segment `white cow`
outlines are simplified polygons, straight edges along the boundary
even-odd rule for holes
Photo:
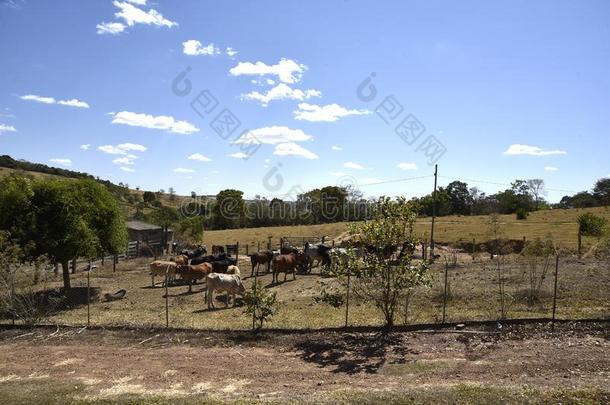
[[[215,308],[213,302],[213,297],[214,291],[223,292],[227,293],[226,307],[228,307],[229,299],[229,293],[232,297],[233,301],[233,306],[235,306],[235,298],[236,294],[243,295],[246,291],[240,276],[236,274],[230,274],[212,273],[207,276],[207,287],[206,298],[208,309]]]

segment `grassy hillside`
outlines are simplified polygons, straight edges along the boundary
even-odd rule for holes
[[[577,247],[577,217],[583,213],[590,212],[605,217],[610,224],[610,207],[598,207],[582,209],[559,209],[535,212],[531,214],[526,220],[516,220],[515,215],[499,215],[504,237],[512,239],[521,239],[525,236],[528,240],[549,235],[562,247],[573,248]],[[206,231],[204,235],[204,242],[208,244],[230,244],[239,241],[242,246],[249,244],[251,248],[257,246],[258,242],[265,243],[270,235],[274,246],[278,244],[281,237],[292,236],[296,237],[315,236],[327,236],[328,240],[335,238],[347,231],[347,223],[328,224],[303,226],[287,226],[210,231]],[[437,218],[435,228],[435,240],[442,242],[472,241],[473,237],[478,243],[488,240],[488,216],[448,216]],[[417,237],[429,239],[431,218],[419,218],[416,224]],[[585,239],[585,245],[591,245],[595,239]]]

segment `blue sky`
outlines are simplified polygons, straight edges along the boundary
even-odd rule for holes
[[[180,193],[214,194],[224,188],[241,188],[247,195],[292,196],[295,192],[325,185],[356,183],[366,195],[423,195],[432,189],[433,162],[438,162],[441,186],[455,178],[490,181],[468,183],[492,194],[516,178],[544,178],[551,202],[563,195],[590,188],[596,179],[609,175],[610,77],[610,3],[606,1],[394,1],[208,1],[130,0],[62,1],[0,0],[0,154],[64,167],[150,190],[174,188]],[[209,124],[226,108],[241,124],[224,140]],[[394,130],[402,121],[413,123],[413,116],[420,123],[407,144]],[[191,91],[177,96],[171,84],[187,68]],[[199,114],[190,106],[194,99],[201,108],[207,94],[219,102],[209,114]],[[369,83],[377,94],[368,102],[361,91],[370,92]],[[358,91],[359,85],[373,72],[375,77]],[[418,178],[398,183],[388,180]],[[185,82],[176,80],[179,90]]]

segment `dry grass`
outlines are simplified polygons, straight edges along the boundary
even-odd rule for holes
[[[112,302],[94,302],[91,307],[92,323],[98,325],[125,324],[139,326],[165,326],[165,289],[159,286],[152,288],[146,258],[119,263],[117,272],[113,274],[111,266],[100,268],[91,280],[92,286],[102,287],[102,293],[124,288],[128,291],[125,299]],[[610,269],[598,263],[569,260],[561,261],[556,315],[560,318],[601,318],[610,316]],[[258,278],[279,297],[280,309],[268,326],[284,328],[305,328],[338,327],[344,325],[345,307],[337,309],[313,301],[320,293],[320,281],[328,282],[333,280],[313,275],[298,275],[295,282],[290,275],[287,282],[271,285],[271,275],[262,275]],[[474,263],[463,254],[457,268],[449,270],[451,293],[447,308],[447,321],[499,319],[499,302],[497,274],[486,261]],[[187,294],[187,286],[173,286],[169,288],[170,325],[176,327],[220,329],[248,329],[252,319],[245,315],[243,307],[225,309],[221,299],[216,300],[217,310],[208,311],[204,304],[203,284],[194,286],[194,294]],[[505,274],[505,299],[508,318],[550,317],[552,306],[552,274],[544,280],[541,297],[532,309],[528,309],[526,296],[523,292],[529,283],[519,262],[514,261],[507,266]],[[442,315],[442,295],[443,265],[437,264],[432,267],[433,283],[431,288],[418,290],[412,299],[409,309],[409,323],[440,322]],[[351,325],[382,325],[382,318],[377,310],[369,304],[352,301],[349,318]],[[82,306],[55,315],[50,321],[74,325],[86,324],[86,307]],[[250,266],[243,259],[240,265],[247,289],[251,284]],[[86,280],[81,273],[74,276],[73,286],[86,285]],[[401,309],[396,323],[403,323]],[[60,286],[60,278],[54,284]]]

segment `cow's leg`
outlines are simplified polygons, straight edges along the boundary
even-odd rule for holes
[[[293,280],[296,280],[296,268],[294,268],[292,274],[293,272]]]
[[[237,306],[236,305],[236,294],[234,293],[232,293],[233,307]]]
[[[189,282],[189,288],[188,293],[192,293],[192,287],[193,281],[192,278]]]
[[[154,275],[151,275],[152,288],[156,287],[155,286],[154,277]]]
[[[288,271],[285,271],[284,274],[284,282],[286,282],[287,276]]]

